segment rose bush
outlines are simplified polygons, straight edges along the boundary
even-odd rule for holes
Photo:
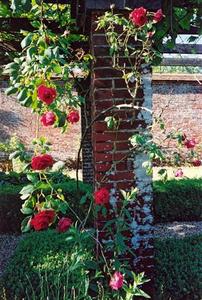
[[[57,226],[57,231],[61,233],[64,232],[65,232],[69,229],[72,224],[73,223],[71,219],[67,217],[64,217],[60,219]]]

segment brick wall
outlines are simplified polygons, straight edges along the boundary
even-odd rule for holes
[[[179,129],[183,131],[188,137],[195,137],[198,142],[202,144],[202,87],[196,80],[190,81],[183,81],[183,77],[181,77],[181,81],[173,80],[165,81],[155,80],[153,83],[153,109],[156,116],[162,111],[163,111],[162,117],[165,121],[166,132],[168,132],[173,129]],[[157,127],[155,127],[154,132],[154,137],[158,142],[158,140],[163,141],[165,135],[161,134]],[[167,148],[173,148],[176,144],[165,142],[160,145]],[[177,80],[177,74],[176,77]]]

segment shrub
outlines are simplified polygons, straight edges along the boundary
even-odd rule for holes
[[[23,216],[20,210],[23,202],[20,198],[19,193],[23,186],[22,184],[18,185],[4,184],[1,186],[0,193],[0,233],[17,233],[21,231],[20,229]],[[57,180],[55,179],[56,184],[54,186],[63,190],[66,199],[67,199],[71,206],[80,218],[82,221],[85,217],[88,209],[88,205],[83,205],[81,211],[79,203],[84,196],[92,190],[90,185],[79,182],[79,190],[77,190],[77,185],[75,180],[65,177],[66,181],[64,183],[64,177],[62,182],[61,178],[57,177]],[[69,216],[73,218],[71,211],[69,211]],[[90,218],[88,224],[92,224],[92,217],[90,221]],[[62,183],[56,183],[61,182]],[[47,189],[48,192],[48,186]]]
[[[157,239],[155,242],[155,252],[156,274],[156,278],[155,282],[156,286],[156,299],[161,300],[187,300],[202,299],[202,235],[198,236],[195,236],[182,239],[163,239],[165,240]]]
[[[183,179],[179,180],[170,180],[164,183],[161,181],[156,181],[153,183],[154,195],[154,208],[155,222],[161,222],[184,221],[198,221],[202,220],[202,179]]]
[[[18,246],[15,253],[10,262],[2,279],[2,283],[8,300],[19,299],[47,299],[51,300],[76,299],[89,299],[87,295],[88,294],[90,275],[88,270],[93,266],[94,254],[94,243],[88,232],[80,232],[75,227],[71,227],[67,233],[60,234],[55,231],[51,230],[40,232],[28,233]],[[73,299],[72,295],[76,296]],[[90,272],[92,276],[93,271]]]

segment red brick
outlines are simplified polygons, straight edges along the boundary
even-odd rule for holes
[[[96,163],[97,162],[111,162],[112,160],[112,154],[95,153],[94,154]]]
[[[98,164],[98,162],[95,166],[95,170],[98,172],[105,172],[109,171],[110,167],[111,169],[111,164],[102,164],[104,163]]]
[[[98,152],[104,152],[113,150],[113,144],[111,143],[96,143],[95,147],[95,151]]]
[[[136,185],[135,184],[134,182],[119,182],[118,184],[117,182],[117,187],[118,189],[129,190]]]
[[[134,180],[134,173],[129,172],[125,171],[127,172],[120,172],[114,175],[110,175],[108,178],[113,181],[126,181],[130,180],[128,181]]]
[[[121,150],[128,150],[131,145],[131,143],[129,142],[116,142],[116,146],[115,144],[116,150],[120,151]]]
[[[97,80],[94,80],[93,84],[95,88],[107,88],[105,89],[109,88],[112,88],[112,80],[108,79],[110,80],[106,79],[106,80],[99,79],[95,79]]]
[[[100,78],[109,78],[118,77],[122,77],[122,72],[111,68],[98,68],[100,69],[93,70],[94,76],[95,79]]]
[[[99,100],[112,99],[113,97],[113,93],[111,89],[109,90],[96,90],[94,93],[94,98],[95,100]]]
[[[107,100],[105,101],[96,101],[95,104],[95,109],[98,111],[102,111],[109,108],[114,106],[114,105],[113,101]]]
[[[93,130],[96,132],[103,132],[107,130],[108,129],[107,126],[106,122],[102,121],[103,122],[99,121],[96,121],[98,122],[95,122],[93,126]]]
[[[103,45],[107,44],[107,43],[106,39],[105,34],[101,34],[97,35],[95,33],[92,37],[92,41],[93,45]]]
[[[126,161],[116,164],[116,170],[119,171],[126,171],[128,166],[127,167],[127,162]]]
[[[107,58],[98,57],[98,59],[97,57],[94,63],[94,67],[103,67],[107,66],[108,67],[112,67],[112,59],[111,57]]]

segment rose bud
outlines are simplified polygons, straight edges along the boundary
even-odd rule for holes
[[[67,217],[64,217],[60,219],[58,223],[57,230],[58,232],[63,233],[61,232],[66,232],[70,227],[72,224],[73,223],[71,219]]]
[[[79,113],[78,111],[72,111],[68,114],[67,119],[67,121],[72,124],[77,123],[78,122],[80,118]]]
[[[164,16],[162,10],[163,9],[159,9],[159,11],[158,9],[154,15],[153,21],[157,23],[161,21],[162,20]]]

